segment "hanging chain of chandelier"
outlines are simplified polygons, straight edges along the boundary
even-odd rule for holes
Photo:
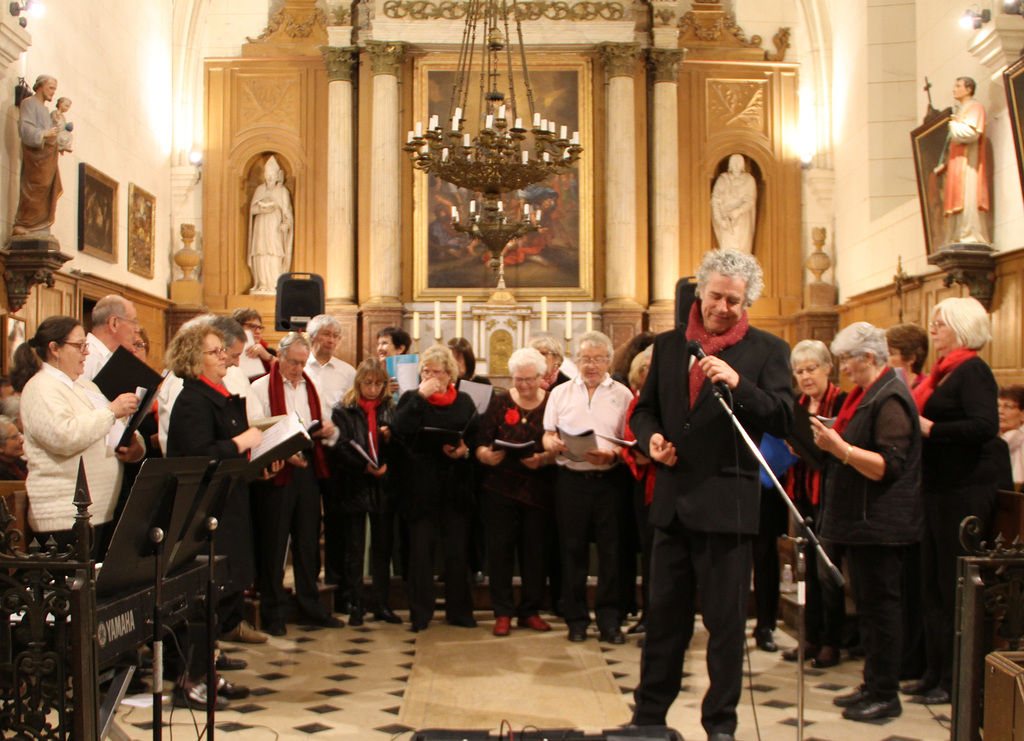
[[[469,0],[454,84],[445,120],[433,114],[424,132],[422,122],[417,122],[403,149],[409,153],[414,167],[453,185],[476,192],[481,197],[470,202],[469,213],[463,216],[454,205],[451,216],[454,229],[484,243],[491,255],[490,267],[497,269],[502,265],[502,255],[509,243],[539,228],[542,213],[525,202],[518,214],[505,211],[503,197],[571,169],[582,153],[577,130],[569,137],[568,127],[543,118],[535,107],[523,43],[520,12],[515,0]],[[462,113],[467,110],[472,78],[479,77],[481,125],[474,135]],[[525,128],[518,111],[513,70],[521,71],[528,101],[530,129]],[[516,43],[511,43],[510,15],[514,20]]]

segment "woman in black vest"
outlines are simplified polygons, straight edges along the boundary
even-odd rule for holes
[[[838,333],[831,347],[843,371],[857,386],[846,399],[831,429],[812,416],[811,421],[817,446],[830,454],[825,476],[821,532],[823,540],[844,544],[865,652],[864,683],[853,692],[833,699],[847,720],[865,721],[899,716],[902,710],[898,694],[902,639],[901,566],[904,554],[921,539],[923,517],[920,484],[921,435],[916,406],[905,383],[887,366],[888,350],[884,332],[865,322],[856,322]]]

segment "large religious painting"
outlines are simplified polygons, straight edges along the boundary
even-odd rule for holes
[[[943,207],[944,169],[939,166],[944,165],[948,150],[948,123],[952,114],[952,108],[947,108],[938,114],[928,119],[911,133],[916,175],[927,250],[927,254],[938,252],[946,243]]]
[[[1022,127],[1024,123],[1024,57],[1021,57],[1004,71],[1004,79],[1011,125],[1013,133],[1019,177],[1024,191],[1024,131]]]
[[[574,167],[543,182],[509,193],[502,203],[506,214],[521,214],[525,204],[541,213],[539,230],[507,244],[504,251],[505,283],[521,298],[545,296],[574,299],[593,298],[593,160],[591,67],[589,60],[548,54],[544,59],[528,60],[530,80],[537,112],[570,132],[579,131],[583,154]],[[477,195],[416,170],[415,185],[414,289],[418,300],[457,294],[479,297],[487,296],[497,283],[497,272],[488,264],[492,256],[482,244],[459,232],[452,225],[452,207],[465,219]],[[449,104],[455,79],[455,57],[433,57],[417,64],[415,118],[426,126],[432,114],[450,122]],[[468,110],[463,113],[465,130],[475,134],[483,124],[478,79],[471,79]],[[507,113],[507,118],[521,117],[526,127],[532,120],[529,102],[521,76],[515,76],[516,113]],[[532,149],[532,136],[528,134],[524,147]]]
[[[79,250],[108,262],[117,262],[117,204],[118,182],[96,169],[84,163],[79,164]]]
[[[151,194],[133,183],[129,183],[128,213],[128,271],[150,279],[154,277],[154,243],[155,197]]]

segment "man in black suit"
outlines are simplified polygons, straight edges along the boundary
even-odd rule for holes
[[[760,486],[758,464],[713,394],[712,383],[723,392],[745,428],[757,443],[764,432],[784,439],[794,418],[788,347],[781,339],[749,326],[746,309],[759,296],[763,285],[761,268],[754,257],[728,249],[707,252],[697,273],[697,297],[686,324],[656,337],[649,375],[629,424],[641,446],[657,464],[657,479],[649,516],[655,528],[646,636],[633,723],[637,725],[666,725],[666,713],[679,692],[684,654],[693,632],[696,598],[700,598],[703,620],[709,632],[707,663],[710,685],[702,705],[702,722],[710,741],[732,741],[737,724],[736,705],[740,697],[751,562],[751,543],[758,530]],[[698,360],[687,344],[698,340],[707,356]]]

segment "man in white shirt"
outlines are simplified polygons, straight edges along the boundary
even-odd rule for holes
[[[92,330],[86,335],[89,351],[82,376],[91,381],[102,368],[119,345],[132,352],[138,337],[139,324],[135,307],[130,301],[119,295],[108,295],[98,301],[92,311]]]
[[[333,356],[342,335],[342,326],[338,320],[325,313],[312,318],[306,329],[311,345],[311,352],[305,368],[306,373],[316,384],[321,393],[321,400],[328,411],[328,419],[332,409],[353,385],[356,373],[352,365]],[[331,585],[344,584],[343,574],[345,555],[346,512],[342,506],[342,493],[338,489],[337,479],[333,476],[320,481],[323,514],[324,558],[324,583]],[[348,613],[354,595],[347,595],[339,588],[335,593],[335,606],[338,611]]]
[[[290,458],[283,469],[270,481],[255,482],[252,487],[258,577],[261,588],[261,612],[267,633],[277,636],[286,635],[285,621],[290,611],[288,595],[283,586],[284,566],[290,536],[296,600],[301,624],[325,627],[341,627],[345,624],[333,617],[320,603],[317,579],[319,570],[320,498],[318,479],[328,478],[329,472],[321,442],[336,432],[316,385],[303,371],[310,354],[310,345],[303,335],[292,332],[279,342],[277,359],[272,361],[269,373],[253,382],[247,401],[250,419],[296,413],[308,427],[315,419],[322,422],[322,429],[314,434],[314,450]]]
[[[551,389],[544,417],[544,448],[559,453],[555,505],[563,568],[562,593],[559,605],[569,629],[568,640],[575,642],[585,641],[590,618],[586,596],[589,555],[589,532],[593,530],[599,561],[595,613],[601,641],[617,644],[624,643],[621,625],[619,570],[620,527],[630,526],[630,519],[622,516],[629,504],[629,484],[618,446],[599,435],[622,439],[627,411],[632,399],[630,390],[610,377],[608,370],[612,355],[612,341],[601,332],[588,332],[581,336],[577,352],[578,376]],[[570,432],[595,431],[594,447],[585,452],[583,461],[571,461],[565,455],[569,450],[556,428]]]

